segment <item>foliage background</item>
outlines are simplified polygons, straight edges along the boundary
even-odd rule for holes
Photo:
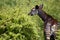
[[[60,23],[60,0],[0,0],[0,40],[44,40],[43,33],[43,21],[41,20],[42,19],[37,16],[38,15],[30,16],[28,14],[32,8],[36,5],[39,5],[43,3],[44,5],[44,6],[43,10],[48,14],[52,16],[53,16],[53,18],[57,19]],[[60,32],[57,32],[58,36],[57,34],[57,40],[60,40]]]

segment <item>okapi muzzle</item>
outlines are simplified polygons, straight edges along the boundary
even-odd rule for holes
[[[37,4],[35,8],[32,8],[31,12],[27,15],[30,15],[32,16],[38,13],[38,8],[39,8]]]
[[[58,25],[58,21],[52,17],[52,16],[47,14],[43,9],[42,11],[43,5],[42,3],[39,7],[37,4],[34,8],[32,8],[29,14],[30,15],[32,16],[37,14],[43,21],[44,23],[44,37],[45,39],[43,40],[55,40],[56,38],[56,33],[55,32],[57,31]]]

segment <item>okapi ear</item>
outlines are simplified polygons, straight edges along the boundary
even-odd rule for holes
[[[43,8],[43,4],[42,3],[39,7],[39,9],[42,9]]]
[[[40,7],[37,5],[36,4],[35,9],[38,9]]]

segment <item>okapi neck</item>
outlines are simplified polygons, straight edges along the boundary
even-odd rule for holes
[[[45,22],[47,18],[47,14],[42,10],[38,10],[38,16]]]

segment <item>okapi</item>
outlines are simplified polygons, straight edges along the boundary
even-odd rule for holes
[[[44,24],[44,35],[45,39],[43,40],[55,40],[56,36],[56,33],[55,33],[57,30],[58,25],[57,27],[58,23],[58,21],[51,16],[47,14],[43,9],[42,11],[43,5],[43,4],[39,6],[37,5],[33,8],[32,9],[30,13],[27,15],[31,15],[32,16],[36,14],[43,20]]]

